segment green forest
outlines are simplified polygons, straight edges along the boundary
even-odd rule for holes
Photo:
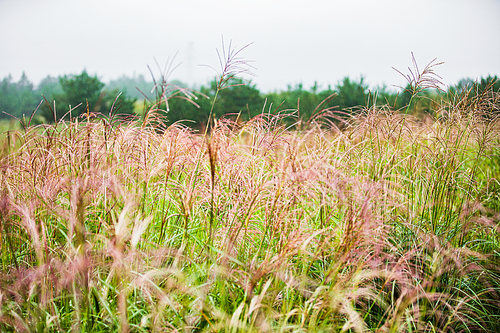
[[[199,128],[206,124],[213,104],[212,114],[216,118],[227,116],[244,121],[264,112],[277,113],[285,112],[292,113],[301,120],[306,121],[316,116],[319,110],[336,110],[339,119],[346,118],[360,109],[375,106],[387,105],[396,110],[403,109],[421,119],[434,116],[433,111],[443,99],[447,99],[459,92],[468,91],[473,96],[490,89],[498,92],[500,85],[497,76],[484,77],[476,81],[465,77],[445,92],[434,89],[423,89],[416,94],[412,100],[412,105],[408,105],[413,94],[410,86],[398,88],[378,87],[368,87],[363,76],[357,79],[345,77],[334,86],[322,87],[317,84],[307,88],[301,84],[289,85],[286,90],[263,93],[251,82],[232,76],[224,89],[217,91],[217,82],[214,80],[194,89],[179,81],[166,82],[165,77],[147,79],[142,75],[131,77],[123,76],[106,84],[101,81],[97,75],[90,75],[85,70],[81,73],[57,77],[47,76],[37,85],[30,81],[26,73],[16,83],[10,75],[0,81],[0,119],[29,119],[33,124],[52,123],[63,118],[67,120],[89,112],[107,116],[111,114],[128,116],[133,115],[140,116],[153,105],[163,101],[163,106],[157,106],[166,113],[164,119],[170,124],[180,121],[193,128]],[[217,92],[217,103],[212,102]]]

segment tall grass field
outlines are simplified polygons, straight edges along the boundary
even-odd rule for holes
[[[444,99],[426,122],[412,117],[406,110],[394,110],[388,105],[362,109],[348,117],[320,106],[311,121],[296,120],[294,112],[282,112],[272,108],[247,121],[212,118],[206,129],[198,133],[180,124],[162,127],[160,110],[168,99],[166,94],[138,120],[125,121],[117,116],[94,115],[89,112],[76,119],[35,126],[26,121],[23,127],[3,135],[1,143],[0,184],[0,332],[462,332],[500,332],[500,125],[495,107],[499,102],[498,92],[489,91],[471,98],[467,92]],[[245,71],[245,64],[230,51],[223,58],[217,89],[223,89],[232,75]],[[407,75],[413,93],[438,85],[432,65]]]

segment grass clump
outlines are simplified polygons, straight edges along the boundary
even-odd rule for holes
[[[2,154],[0,181],[0,331],[227,331],[334,332],[499,331],[499,247],[499,122],[484,106],[494,95],[485,95],[486,101],[455,97],[455,102],[442,102],[432,122],[423,122],[385,106],[366,109],[346,121],[339,131],[333,110],[322,110],[308,123],[289,126],[294,114],[265,112],[245,122],[213,118],[201,135],[179,124],[161,128],[160,102],[141,119],[121,122],[87,113],[83,119],[27,127],[16,133],[18,147]],[[422,73],[414,72],[415,91],[436,82],[428,66]],[[223,69],[218,90],[235,73]],[[230,60],[238,52],[223,53]]]

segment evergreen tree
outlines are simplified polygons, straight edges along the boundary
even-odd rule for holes
[[[58,79],[61,86],[63,93],[55,98],[58,105],[64,106],[60,112],[61,106],[59,109],[57,114],[58,118],[62,117],[69,109],[75,109],[70,112],[71,116],[77,116],[87,110],[87,101],[90,112],[100,112],[102,104],[101,91],[104,85],[96,76],[89,76],[85,69],[80,75],[66,75]]]

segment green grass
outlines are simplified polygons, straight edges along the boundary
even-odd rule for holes
[[[335,115],[327,112],[313,122],[290,127],[285,114],[262,114],[242,124],[219,118],[200,135],[178,124],[165,128],[159,127],[154,107],[139,120],[127,123],[111,123],[98,117],[49,125],[32,126],[16,132],[16,144],[2,153],[0,178],[0,331],[161,332],[165,331],[390,332],[498,331],[500,315],[499,222],[499,123],[470,103],[441,104],[435,121],[425,123],[387,107],[370,108],[349,119],[341,131],[330,121]],[[414,81],[423,86],[430,83],[419,77]],[[220,88],[225,88],[223,71]]]
[[[1,144],[0,149],[0,157],[8,154],[12,151],[18,147],[18,138],[17,134],[22,126],[13,119],[11,120],[0,120],[0,140]]]

